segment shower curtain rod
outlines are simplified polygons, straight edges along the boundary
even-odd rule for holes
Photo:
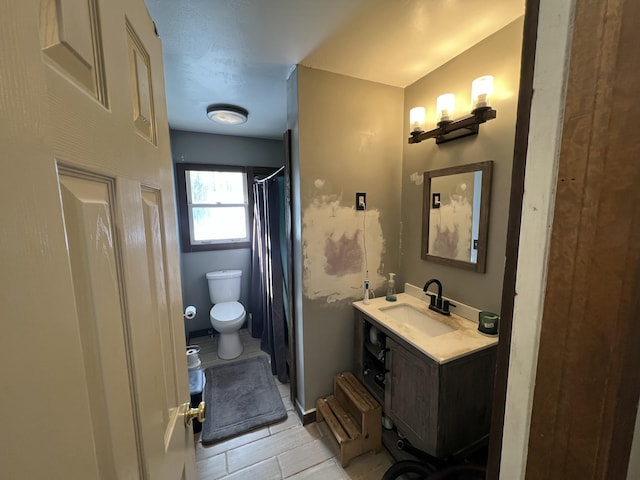
[[[268,176],[262,179],[255,179],[254,182],[257,183],[262,183],[267,181],[274,177],[282,171],[284,170],[284,165],[277,170]]]

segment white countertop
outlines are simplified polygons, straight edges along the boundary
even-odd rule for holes
[[[428,309],[428,302],[406,293],[399,293],[396,302],[387,302],[384,297],[371,299],[369,304],[365,305],[362,301],[353,302],[354,307],[373,319],[412,345],[426,355],[437,362],[442,364],[492,346],[498,344],[498,337],[486,335],[478,331],[476,322],[467,319],[453,313],[449,316],[442,315]],[[406,304],[438,320],[457,329],[454,331],[433,337],[421,332],[384,312],[383,307]]]

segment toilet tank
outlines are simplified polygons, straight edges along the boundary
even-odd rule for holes
[[[224,270],[220,271],[207,272],[206,276],[208,284],[209,293],[211,302],[215,304],[224,302],[239,301],[240,297],[241,282],[242,270]]]

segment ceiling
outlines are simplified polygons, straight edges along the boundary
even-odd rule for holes
[[[297,64],[399,87],[405,87],[524,14],[524,0],[167,0],[145,0],[163,44],[167,105],[170,128],[179,130],[265,138],[281,138],[286,126],[286,80]],[[215,124],[206,115],[207,106],[214,103],[236,104],[250,111],[246,124],[233,126]]]

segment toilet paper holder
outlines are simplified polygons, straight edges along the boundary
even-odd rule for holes
[[[195,307],[190,305],[191,306],[187,306],[184,313],[184,318],[190,320],[194,318],[195,318],[197,312]]]

